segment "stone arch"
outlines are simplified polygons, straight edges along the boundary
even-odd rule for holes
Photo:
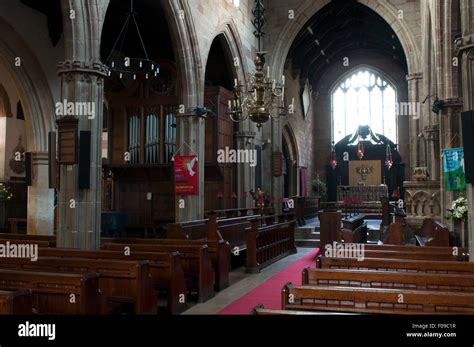
[[[220,25],[216,31],[213,41],[220,35],[223,35],[229,48],[231,53],[234,58],[238,58],[239,62],[239,66],[237,68],[234,64],[234,75],[241,81],[245,80],[246,75],[248,70],[247,61],[244,56],[242,49],[243,45],[237,28],[234,22],[232,20]],[[209,54],[205,55],[208,57]],[[209,46],[210,51],[211,46]]]
[[[284,70],[284,65],[290,48],[299,32],[303,29],[308,20],[325,6],[330,3],[330,0],[322,0],[318,1],[310,0],[305,0],[295,11],[296,16],[294,20],[289,20],[281,32],[281,35],[273,49],[271,66],[273,66],[277,75],[283,74]],[[420,50],[415,41],[415,36],[403,20],[398,20],[398,10],[391,4],[386,1],[368,0],[360,0],[359,3],[368,7],[383,18],[392,28],[400,40],[407,58],[408,74],[419,72],[420,64]]]
[[[179,83],[182,88],[181,98],[182,103],[189,107],[203,104],[204,94],[204,83],[200,83],[204,80],[204,66],[201,60],[199,44],[193,19],[191,15],[192,12],[187,0],[160,0],[168,19],[168,26],[173,39],[175,53],[177,62]]]
[[[0,31],[3,35],[0,39],[0,62],[5,68],[12,78],[14,82],[25,113],[27,141],[27,151],[47,151],[47,144],[48,132],[53,129],[54,111],[55,113],[53,98],[43,71],[33,52],[29,48],[19,34],[6,22],[0,19]],[[15,58],[21,57],[21,66],[15,68]]]
[[[298,164],[299,166],[300,160],[298,145],[296,139],[296,138],[290,124],[286,124],[283,128],[282,134],[283,138],[283,139],[286,143],[287,144],[290,156],[290,160],[295,161],[297,166]]]
[[[8,95],[3,85],[1,83],[0,86],[0,117],[5,117],[10,118],[12,117],[10,100]]]

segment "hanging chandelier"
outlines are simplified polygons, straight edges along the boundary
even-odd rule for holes
[[[160,71],[159,64],[149,58],[138,24],[136,16],[137,13],[134,10],[134,0],[131,1],[130,11],[109,55],[106,60],[105,63],[109,70],[108,75],[116,74],[120,79],[125,78],[129,78],[135,80],[142,77],[149,79],[157,78]],[[127,45],[126,40],[127,35],[130,24],[134,25],[139,40],[144,54],[144,57],[133,57],[121,56],[115,52],[123,52],[123,47]]]
[[[247,81],[242,81],[234,80],[234,100],[229,100],[228,109],[228,114],[232,121],[237,122],[242,122],[249,118],[252,122],[256,123],[257,128],[260,129],[264,123],[268,121],[272,118],[277,119],[288,114],[294,114],[294,97],[288,113],[285,102],[285,76],[283,75],[281,81],[272,80],[270,65],[265,68],[265,54],[267,53],[262,51],[262,38],[264,34],[263,29],[265,22],[265,8],[262,0],[256,0],[255,8],[251,11],[255,18],[251,21],[255,28],[254,34],[258,41],[258,50],[254,61],[256,73],[249,75]]]

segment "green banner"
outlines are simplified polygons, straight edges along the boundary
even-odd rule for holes
[[[447,191],[461,191],[466,189],[465,172],[464,167],[463,148],[455,148],[451,149],[443,149],[443,162],[445,182],[445,187]]]

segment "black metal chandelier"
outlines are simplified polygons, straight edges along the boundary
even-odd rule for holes
[[[269,66],[265,69],[265,56],[266,52],[262,51],[262,38],[264,35],[263,29],[265,25],[265,8],[262,0],[256,0],[256,5],[252,12],[254,16],[252,23],[255,28],[254,34],[258,41],[258,50],[254,61],[256,72],[249,75],[247,80],[242,83],[236,79],[234,81],[234,100],[229,100],[228,110],[228,114],[232,121],[237,122],[242,122],[249,118],[252,122],[256,123],[258,129],[271,118],[278,118],[294,113],[294,98],[293,105],[288,113],[285,101],[285,75],[282,76],[281,81],[277,81],[271,77],[271,70]]]
[[[134,1],[131,0],[130,12],[129,12],[120,32],[105,63],[109,70],[109,76],[116,74],[120,79],[125,78],[130,78],[134,80],[143,77],[146,79],[152,79],[158,77],[160,70],[158,63],[149,58],[138,24],[136,16],[137,12],[134,11]],[[131,24],[134,26],[143,51],[144,57],[136,57],[118,56],[117,52],[122,52],[124,47],[126,44],[126,37]]]

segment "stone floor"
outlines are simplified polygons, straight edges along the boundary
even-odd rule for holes
[[[244,266],[234,270],[230,274],[230,281],[231,285],[223,291],[216,293],[215,297],[202,304],[196,304],[182,314],[215,314],[234,301],[252,290],[256,287],[270,278],[277,273],[298,260],[313,250],[313,248],[298,248],[298,253],[284,258],[264,269],[258,274],[246,274]],[[281,288],[275,288],[276,291],[281,290]]]

